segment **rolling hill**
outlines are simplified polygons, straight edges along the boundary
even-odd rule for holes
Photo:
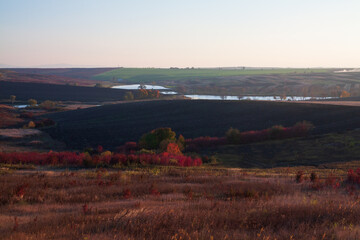
[[[231,127],[237,128],[242,131],[264,129],[276,125],[290,126],[300,121],[306,120],[312,122],[315,126],[314,134],[318,134],[350,130],[360,128],[360,108],[355,107],[292,103],[283,102],[215,101],[174,100],[170,101],[155,101],[108,105],[104,106],[73,111],[50,114],[46,116],[55,120],[57,125],[46,130],[54,138],[65,142],[70,148],[77,149],[100,144],[107,148],[113,148],[129,141],[137,141],[145,133],[153,129],[161,127],[170,127],[179,134],[183,134],[185,138],[192,138],[202,136],[222,136]]]

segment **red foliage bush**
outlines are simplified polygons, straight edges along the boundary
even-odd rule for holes
[[[303,137],[307,135],[313,127],[311,123],[304,121],[294,125],[293,127],[283,127],[280,125],[274,126],[270,128],[262,130],[254,131],[241,132],[237,129],[230,128],[225,137],[200,137],[193,139],[186,139],[186,150],[196,152],[203,148],[209,148],[229,144],[245,144],[249,143],[265,141],[270,140],[283,139],[297,137]]]
[[[130,189],[124,189],[123,192],[123,197],[126,199],[130,199],[131,197],[131,193]]]
[[[47,165],[72,166],[88,166],[86,167],[96,166],[102,164],[110,165],[119,164],[127,166],[131,164],[152,165],[152,164],[159,165],[171,165],[187,167],[192,166],[199,166],[203,164],[200,158],[196,158],[180,155],[171,154],[166,152],[159,154],[130,154],[94,155],[90,155],[86,153],[62,152],[50,152],[46,153],[26,152],[16,153],[18,152],[8,153],[0,152],[0,163],[11,164],[24,164]]]
[[[254,131],[240,132],[239,130],[230,128],[226,135],[229,143],[234,144],[243,144],[262,141],[282,139],[307,136],[314,126],[308,122],[304,121],[298,123],[291,127],[284,127],[280,125],[274,126],[270,128],[262,130]]]
[[[178,155],[182,155],[182,154],[178,145],[179,144],[174,143],[170,143],[167,145],[166,152],[167,152],[171,154]]]
[[[303,182],[304,178],[304,175],[303,170],[302,172],[301,170],[297,172],[296,177],[296,182],[299,183]]]
[[[347,182],[353,184],[359,184],[360,186],[360,168],[358,168],[355,173],[352,168],[348,170],[347,178]]]

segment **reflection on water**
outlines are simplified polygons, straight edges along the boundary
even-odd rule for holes
[[[30,105],[15,105],[12,107],[19,108],[25,108],[29,106]]]
[[[318,100],[323,100],[335,98],[336,97],[314,97],[292,96],[288,96],[284,97],[278,96],[230,96],[210,95],[185,95],[185,97],[195,100],[248,100],[271,101],[295,101]],[[169,90],[167,91],[162,91],[159,93],[166,95],[174,95],[178,94],[177,92],[173,91],[171,91],[171,89],[161,86],[155,85],[143,85],[146,89],[165,90]],[[135,90],[139,88],[140,84],[134,84],[130,85],[124,85],[114,86],[111,88],[118,89]]]
[[[331,99],[334,97],[312,97],[292,96],[285,97],[275,96],[227,96],[207,95],[184,95],[187,97],[194,100],[251,100],[272,101],[297,101],[316,100],[320,100]]]
[[[177,92],[173,91],[162,91],[159,93],[166,95],[172,95],[179,94]]]
[[[140,84],[132,84],[130,85],[122,85],[114,86],[111,88],[117,89],[134,90],[135,90],[139,88]],[[166,90],[169,88],[162,87],[164,86],[152,85],[143,85],[146,89],[162,90]]]

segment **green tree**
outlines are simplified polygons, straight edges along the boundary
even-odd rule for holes
[[[174,141],[175,143],[176,139],[176,133],[169,128],[157,128],[159,129],[155,129],[150,132],[145,134],[140,138],[139,143],[139,144],[141,148],[150,149],[157,149],[160,147],[160,143],[165,140],[169,140],[170,142]]]

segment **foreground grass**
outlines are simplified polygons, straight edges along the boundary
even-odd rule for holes
[[[168,167],[162,168],[140,169],[132,171],[83,170],[75,171],[35,171],[17,170],[0,176],[1,191],[0,198],[0,238],[13,239],[356,239],[360,237],[360,208],[357,188],[340,180],[346,176],[344,172],[319,169],[320,181],[310,182],[308,172],[315,169],[305,168],[304,182],[296,184],[295,175],[299,168],[262,170],[258,169],[249,170],[214,168],[192,168],[188,169]]]

